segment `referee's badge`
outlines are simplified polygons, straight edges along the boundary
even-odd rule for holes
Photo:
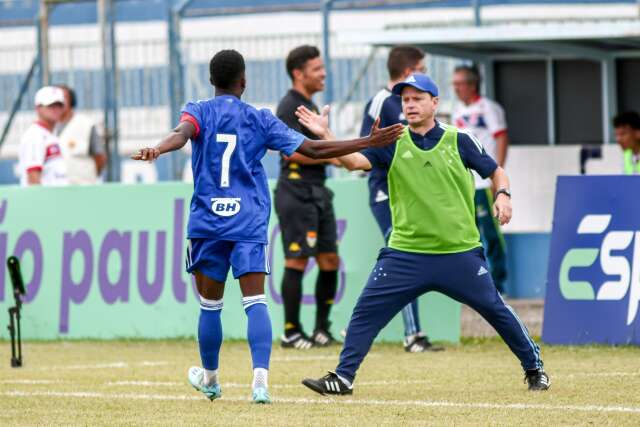
[[[314,231],[309,231],[307,232],[306,241],[307,243],[310,248],[314,248],[317,242],[317,233]]]

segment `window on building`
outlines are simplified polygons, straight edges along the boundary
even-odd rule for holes
[[[512,144],[548,144],[548,118],[546,62],[534,60],[528,61],[497,61],[494,65],[495,87],[496,100],[501,104],[505,111],[510,140]]]
[[[633,110],[640,112],[640,58],[630,58],[626,59],[619,59],[616,61],[617,79],[617,85],[618,109],[620,112]]]
[[[602,96],[602,71],[600,62],[585,60],[554,60],[554,68],[556,144],[601,144],[603,139]]]

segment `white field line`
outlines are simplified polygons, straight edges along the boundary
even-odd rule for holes
[[[187,385],[186,380],[184,383],[178,382],[173,382],[151,381],[138,381],[134,380],[130,381],[125,380],[121,381],[108,382],[106,385],[109,386],[130,386],[153,387],[167,387],[182,386]]]
[[[640,376],[640,372],[610,372],[590,373],[592,372],[586,373],[578,373],[572,374],[560,375],[560,377],[565,378],[588,377],[598,376],[599,377],[619,377],[636,376]]]
[[[276,403],[295,404],[309,404],[313,405],[324,404],[336,405],[389,406],[429,407],[452,408],[514,410],[536,410],[574,412],[640,413],[640,407],[588,405],[567,405],[533,404],[524,403],[504,404],[473,402],[466,403],[460,402],[420,400],[367,400],[343,399],[337,398],[333,399],[321,398],[314,399],[298,398],[280,398],[275,400]],[[49,397],[72,398],[115,399],[138,400],[183,401],[205,400],[203,397],[184,395],[119,394],[92,392],[61,392],[49,391],[37,392],[10,391],[0,393],[1,396],[16,397]],[[236,397],[224,397],[223,401],[238,402],[248,402],[248,399]]]
[[[273,362],[288,362],[305,361],[326,360],[339,361],[339,355],[335,355],[328,356],[324,355],[308,356],[287,356],[279,357],[277,356],[270,359]]]
[[[59,365],[38,367],[37,370],[73,370],[96,369],[120,369],[137,366],[146,367],[163,366],[171,364],[167,361],[145,361],[133,364],[122,361],[118,361],[116,362],[92,364],[72,365]],[[331,356],[317,355],[315,356],[293,356],[275,357],[271,358],[271,362],[292,362],[303,361],[326,360],[338,361],[338,355]],[[376,356],[374,355],[369,355],[369,358]]]
[[[185,386],[188,382],[154,381],[126,380],[106,382],[106,386],[124,386],[147,387],[178,387]],[[360,381],[355,384],[359,387],[374,386],[409,385],[431,384],[434,381],[422,380],[377,380],[375,381]],[[43,380],[18,379],[14,380],[4,380],[0,381],[1,384],[45,385],[48,384],[58,384],[70,381],[54,380]],[[630,372],[608,372],[610,373],[578,374],[559,375],[562,378],[570,378],[591,376],[595,375],[600,376],[614,377],[635,376],[640,376],[640,373]],[[302,384],[276,384],[271,384],[270,388],[275,389],[292,389],[302,387]],[[249,383],[235,383],[229,382],[220,384],[224,388],[245,388],[249,386]]]
[[[120,369],[132,367],[151,367],[168,365],[169,361],[144,361],[142,362],[133,364],[126,362],[117,362],[93,364],[73,365],[63,365],[43,366],[36,368],[39,370],[53,371],[60,370],[76,370],[99,369]]]
[[[150,381],[125,381],[108,382],[106,386],[129,386],[152,387],[177,387],[186,386],[188,382],[172,382]],[[378,386],[422,384],[433,383],[425,380],[410,380],[406,381],[386,380],[380,380],[378,381],[367,381],[357,382],[357,387],[366,386]],[[303,387],[301,383],[297,384],[273,384],[269,386],[272,389],[288,389],[301,388]],[[249,388],[251,383],[220,383],[223,390],[226,388]]]
[[[337,362],[339,359],[339,353],[334,355],[311,355],[289,356],[275,356],[270,359],[273,362],[286,362],[307,361],[324,360],[328,360]],[[381,357],[376,353],[367,355],[367,359],[376,358]]]

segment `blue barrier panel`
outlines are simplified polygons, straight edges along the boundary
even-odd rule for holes
[[[610,344],[640,344],[640,316],[637,311],[640,295],[640,176],[563,176],[558,178],[557,184],[543,328],[543,340],[548,343],[567,344],[605,343]]]

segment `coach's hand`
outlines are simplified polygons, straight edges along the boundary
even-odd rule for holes
[[[131,159],[136,160],[147,161],[152,162],[159,157],[160,151],[156,148],[148,148],[148,147],[140,150],[135,154],[131,156]]]
[[[404,130],[404,125],[399,123],[383,128],[379,128],[380,118],[378,117],[373,124],[371,130],[369,137],[369,145],[375,147],[381,147],[392,144],[400,137]]]
[[[495,202],[493,206],[493,213],[494,217],[498,219],[500,225],[504,225],[510,222],[512,215],[512,207],[510,198],[504,194],[498,194]]]

